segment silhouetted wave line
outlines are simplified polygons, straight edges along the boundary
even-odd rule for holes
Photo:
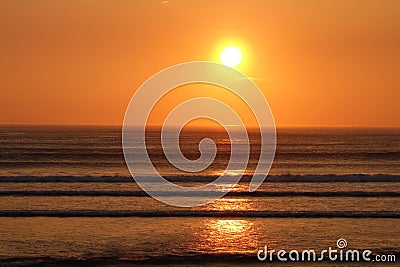
[[[2,210],[0,213],[0,217],[210,217],[223,218],[230,217],[234,218],[238,217],[255,218],[400,218],[400,212],[385,211],[379,212],[364,212],[342,211],[331,211],[327,212],[311,211],[298,211],[294,212],[280,211],[196,211],[190,210],[156,211],[129,211],[119,210],[115,211],[105,210],[71,210],[67,211],[51,210]]]
[[[214,266],[213,263],[218,264],[215,266],[235,266],[252,264],[259,266],[290,266],[290,264],[281,264],[276,259],[277,253],[273,253],[276,261],[266,262],[261,262],[256,258],[256,253],[252,251],[247,253],[239,252],[241,253],[191,253],[188,255],[169,254],[157,256],[139,255],[93,257],[72,257],[64,258],[60,257],[56,258],[48,257],[12,258],[6,259],[0,259],[0,265],[17,267],[22,266],[38,266],[36,267],[55,266],[97,266],[124,266],[128,267],[137,266],[163,266],[167,265],[176,266],[195,266],[199,265],[206,266],[210,265]],[[400,251],[396,248],[385,250],[372,248],[372,255],[383,254],[389,254],[394,255],[398,260]],[[326,255],[321,262],[329,263],[330,266],[346,266],[348,262],[331,261]],[[295,264],[293,261],[294,266],[306,266],[315,265],[305,261],[301,261]],[[396,266],[388,262],[385,262],[391,266]],[[364,262],[359,262],[356,266]]]
[[[301,175],[283,174],[281,175],[270,175],[267,177],[266,182],[400,182],[400,175],[382,174],[376,174],[372,175],[366,174],[350,174],[338,175],[334,174],[318,175],[306,174],[308,175]],[[130,176],[0,176],[0,182],[132,182],[134,179]],[[165,176],[165,178],[172,182],[210,182],[215,180],[219,176],[201,175],[184,175],[180,176]],[[151,182],[157,181],[152,176],[143,176],[141,180]],[[252,175],[244,175],[241,180],[243,182],[248,182],[252,179]]]
[[[376,191],[372,192],[368,191],[328,191],[324,192],[302,191],[280,191],[272,192],[260,191],[250,192],[242,191],[240,192],[230,192],[225,196],[250,197],[400,197],[400,192],[390,191]],[[12,190],[10,191],[0,191],[0,196],[41,196],[45,197],[50,196],[83,196],[100,197],[104,196],[115,197],[148,197],[147,193],[143,191],[89,191],[81,190],[77,191],[71,190]],[[189,191],[183,192],[153,191],[152,196],[172,196],[176,197],[178,196],[187,197],[210,197],[219,196],[220,192],[216,191],[206,191],[200,192],[187,190]]]

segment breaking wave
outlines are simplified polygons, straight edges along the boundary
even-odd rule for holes
[[[0,213],[0,217],[188,217],[192,217],[231,218],[314,218],[400,218],[400,212],[387,211],[367,212],[339,211],[330,211],[326,212],[312,211],[297,211],[293,212],[281,211],[199,211],[191,210],[153,211],[127,211],[121,210],[117,211],[103,210],[73,210],[69,211],[47,210],[2,210]]]
[[[284,175],[269,175],[265,182],[400,182],[400,175],[382,174],[376,174],[372,175],[366,174],[349,174],[339,175],[335,174],[321,175],[308,174],[304,175],[282,174]],[[132,177],[128,176],[0,176],[0,182],[133,182]],[[196,175],[184,175],[182,176],[166,176],[166,179],[172,182],[213,182],[218,176]],[[243,182],[249,182],[253,176],[248,175],[244,175],[241,180]],[[144,178],[149,182],[153,182],[154,180],[150,175]]]

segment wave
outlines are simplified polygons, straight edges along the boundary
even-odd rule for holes
[[[161,211],[130,211],[120,210],[116,211],[104,210],[72,210],[68,211],[50,210],[0,210],[0,217],[195,217],[228,218],[239,218],[243,217],[248,218],[400,218],[400,212],[390,211],[363,212],[345,211],[331,211],[327,212],[313,211],[297,211],[293,212],[281,211],[205,211],[183,210]]]
[[[72,148],[33,148],[29,147],[13,148],[8,148],[3,146],[2,149],[7,157],[0,157],[1,162],[20,163],[39,162],[56,161],[72,159],[79,161],[98,158],[103,160],[123,162],[124,157],[122,152],[122,148],[113,148],[115,147],[101,149],[97,148],[84,147]],[[359,151],[344,152],[330,151],[326,152],[320,151],[304,151],[300,152],[290,151],[277,151],[275,157],[278,159],[286,159],[284,160],[295,159],[301,160],[308,159],[340,158],[347,159],[371,159],[376,160],[380,159],[385,160],[399,160],[400,156],[400,151],[375,151],[369,152]],[[220,159],[229,160],[231,151],[227,149],[225,150],[219,150],[218,153]],[[160,148],[152,152],[152,159],[165,158],[165,156]],[[184,153],[190,158],[198,158],[198,152],[191,151]],[[255,155],[258,155],[259,150],[254,151]],[[318,144],[308,144],[315,146]],[[297,145],[301,147],[304,145]],[[292,143],[290,146],[293,147]]]
[[[392,191],[332,191],[326,192],[304,191],[277,191],[273,192],[259,191],[251,192],[242,191],[238,192],[230,192],[225,196],[244,197],[400,197],[400,192]],[[80,191],[72,190],[12,190],[10,191],[0,191],[0,196],[67,196],[80,196],[101,197],[105,196],[110,197],[148,197],[147,193],[143,191],[120,191],[78,190]],[[221,195],[219,191],[204,191],[200,192],[187,190],[189,191],[181,192],[155,191],[151,192],[153,196],[192,197],[212,197]]]
[[[266,182],[400,182],[400,175],[384,174],[345,174],[341,175],[333,174],[316,175],[310,174],[301,175],[285,174],[280,175],[269,175],[265,181]],[[0,182],[132,182],[133,180],[131,176],[0,176]],[[166,179],[172,182],[213,182],[218,176],[204,175],[183,175],[181,176],[165,176]],[[143,176],[141,181],[155,182],[154,177],[148,176]],[[248,175],[244,175],[241,179],[242,182],[251,182],[252,176]]]
[[[87,257],[82,256],[76,257],[57,258],[49,257],[38,257],[18,258],[0,259],[0,265],[12,267],[27,266],[39,266],[43,267],[50,266],[124,266],[130,267],[135,266],[198,266],[199,264],[203,266],[238,266],[242,265],[261,266],[291,266],[287,263],[279,262],[276,257],[276,253],[273,252],[275,261],[269,262],[260,262],[257,258],[255,251],[250,253],[190,253],[190,255],[177,255],[143,256],[130,255],[102,257]],[[388,249],[373,249],[372,255],[384,254],[389,255],[393,255],[399,260],[400,252],[397,248]],[[321,262],[330,266],[334,265],[352,264],[348,262],[332,261],[326,256]],[[311,266],[310,262],[304,261],[292,262],[297,266]]]
[[[204,266],[238,266],[242,265],[261,266],[289,266],[288,263],[279,262],[276,258],[276,253],[274,253],[275,262],[260,262],[256,256],[256,252],[246,254],[244,253],[208,253],[198,254],[192,253],[189,255],[175,255],[147,256],[127,256],[105,257],[73,257],[63,258],[41,257],[20,258],[0,259],[1,266],[17,267],[22,266],[39,266],[43,267],[50,266],[125,266],[129,267],[134,266],[197,266],[200,264]],[[385,250],[374,249],[372,255],[384,254],[389,255],[393,255],[399,260],[400,252],[397,248]],[[327,256],[322,260],[323,266],[330,266],[334,265],[352,264],[348,262],[331,261]],[[310,262],[304,261],[294,262],[296,266],[310,266]]]

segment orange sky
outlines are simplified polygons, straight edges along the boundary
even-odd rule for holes
[[[136,88],[150,76],[168,66],[192,60],[218,61],[220,49],[226,45],[237,45],[242,49],[243,60],[237,69],[254,78],[269,102],[278,126],[400,126],[399,106],[400,92],[400,1],[169,1],[165,3],[161,1],[30,1],[6,0],[0,2],[0,124],[121,124],[128,103]],[[182,99],[191,97],[191,93],[185,93]],[[166,111],[168,105],[159,109]],[[193,88],[193,95],[199,94]]]

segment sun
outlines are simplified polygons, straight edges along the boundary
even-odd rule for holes
[[[238,65],[241,61],[242,57],[242,53],[241,52],[238,48],[233,46],[229,46],[222,50],[220,57],[221,61],[224,65],[231,67],[234,67]]]

